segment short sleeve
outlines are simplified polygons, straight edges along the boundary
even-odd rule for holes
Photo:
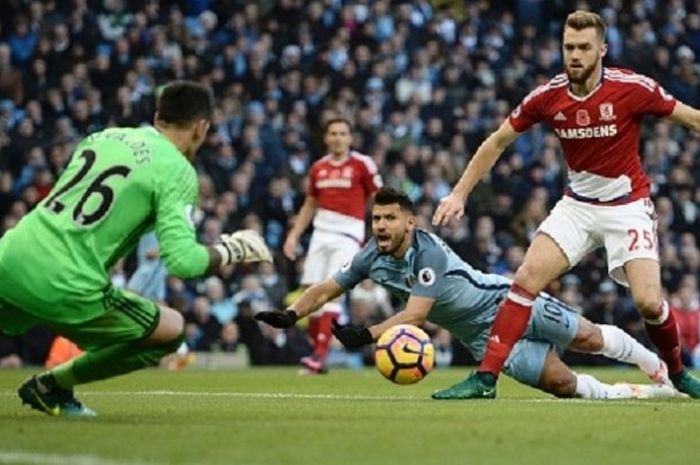
[[[640,75],[634,75],[640,85],[635,86],[634,102],[635,102],[634,108],[636,113],[641,116],[649,114],[658,117],[665,117],[671,114],[675,107],[677,100],[653,79]]]
[[[364,163],[365,169],[363,173],[363,185],[365,192],[370,195],[374,194],[377,190],[381,188],[383,184],[381,176],[378,171],[376,164],[370,157],[366,157]]]
[[[353,288],[360,282],[369,277],[369,272],[374,259],[377,255],[376,241],[372,238],[351,260],[343,265],[335,274],[332,278],[344,289],[349,290]]]
[[[311,168],[309,172],[307,189],[306,190],[306,195],[316,198],[318,197],[318,189],[316,188],[317,166],[315,163]]]
[[[187,278],[203,275],[209,264],[209,254],[205,246],[198,243],[192,216],[197,204],[198,194],[198,181],[193,168],[184,161],[172,170],[155,173],[156,179],[155,209],[156,213],[155,230],[160,246],[160,252],[170,273],[178,277]]]
[[[447,255],[445,250],[437,243],[431,242],[419,251],[414,263],[414,269],[416,278],[411,290],[410,294],[416,296],[437,299],[441,292],[444,283],[447,266]]]
[[[546,90],[546,86],[539,86],[524,98],[521,102],[511,113],[509,117],[509,121],[512,127],[518,132],[522,132],[543,120],[543,115],[542,92]]]

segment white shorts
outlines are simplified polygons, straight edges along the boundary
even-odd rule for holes
[[[325,280],[333,276],[346,262],[350,261],[353,257],[361,248],[360,244],[357,240],[343,234],[315,229],[312,235],[306,259],[304,265],[304,269],[301,281],[301,285],[311,285]]]
[[[627,288],[628,284],[623,265],[634,259],[652,259],[658,261],[657,221],[653,203],[648,197],[627,204],[608,206],[586,203],[564,196],[555,206],[548,217],[541,224],[537,231],[547,234],[558,244],[568,259],[570,266],[574,266],[590,252],[602,246],[606,248],[608,269],[610,277]]]

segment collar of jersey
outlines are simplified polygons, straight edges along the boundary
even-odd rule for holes
[[[332,154],[328,153],[328,162],[333,166],[340,166],[346,163],[346,162],[350,160],[351,156],[350,150],[342,160],[338,161],[333,158]]]

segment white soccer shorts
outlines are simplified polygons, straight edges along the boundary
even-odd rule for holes
[[[624,264],[634,259],[652,259],[658,261],[657,221],[653,202],[648,197],[626,204],[610,206],[600,205],[582,202],[565,195],[555,206],[537,230],[546,234],[559,245],[568,259],[572,268],[590,252],[602,246],[606,249],[608,269],[610,277],[627,288],[628,282],[623,268]]]
[[[306,259],[304,265],[304,270],[301,282],[302,285],[311,285],[325,280],[331,277],[360,250],[360,243],[355,239],[339,233],[326,231],[315,229],[312,235]]]

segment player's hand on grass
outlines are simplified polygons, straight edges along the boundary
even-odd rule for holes
[[[450,221],[454,220],[456,221],[462,218],[464,211],[465,199],[457,195],[454,192],[441,199],[432,219],[432,223],[434,226],[447,225]]]
[[[222,234],[220,237],[221,243],[217,245],[217,249],[221,252],[224,266],[234,263],[267,262],[273,262],[273,258],[271,253],[261,236],[255,230],[247,229],[230,234]]]
[[[373,338],[368,328],[363,326],[342,325],[338,324],[336,320],[333,320],[332,334],[343,344],[343,346],[348,349],[355,349],[373,343]]]
[[[294,325],[298,318],[298,314],[294,310],[289,309],[281,311],[279,310],[269,311],[264,311],[258,312],[255,316],[256,320],[262,321],[276,328],[288,328]]]

